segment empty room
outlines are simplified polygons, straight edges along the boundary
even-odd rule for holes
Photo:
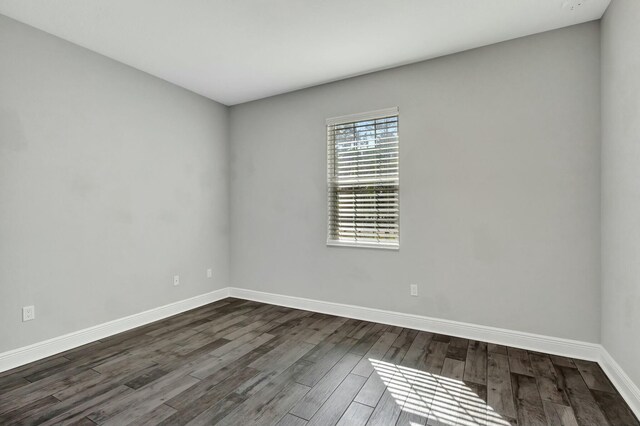
[[[640,0],[0,0],[0,425],[183,425],[640,426]]]

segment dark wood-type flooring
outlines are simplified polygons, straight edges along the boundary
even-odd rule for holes
[[[127,424],[318,425],[582,425],[640,425],[597,364],[454,337],[236,299],[227,299],[0,374],[0,424],[40,424],[123,425]]]

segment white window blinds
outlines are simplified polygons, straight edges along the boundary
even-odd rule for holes
[[[398,108],[392,108],[373,112],[329,119],[327,121],[328,162],[328,245],[349,245],[390,248],[399,248],[399,163]]]

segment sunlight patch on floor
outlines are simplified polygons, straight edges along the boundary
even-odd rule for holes
[[[453,379],[405,367],[374,359],[369,359],[375,370],[398,405],[410,416],[428,420],[428,425],[497,426],[510,426],[509,422],[496,413],[482,398],[461,380]]]

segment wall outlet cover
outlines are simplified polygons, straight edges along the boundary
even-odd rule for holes
[[[174,286],[178,286],[180,284],[180,280],[179,275],[175,275],[174,277],[173,284]]]
[[[28,321],[35,319],[35,308],[32,304],[32,306],[26,306],[22,308],[22,310],[23,322]]]

